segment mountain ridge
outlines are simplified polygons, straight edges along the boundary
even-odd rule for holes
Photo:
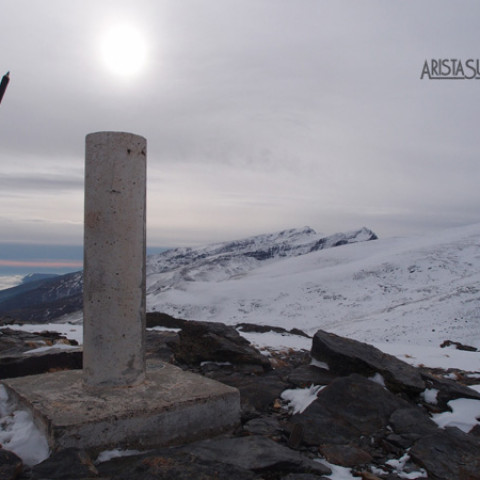
[[[172,288],[184,281],[192,281],[216,277],[217,281],[246,273],[266,262],[291,256],[305,255],[309,252],[359,241],[373,240],[378,238],[371,230],[364,227],[358,230],[326,236],[318,235],[310,226],[297,229],[291,229],[278,232],[248,237],[240,240],[216,243],[197,248],[183,247],[168,250],[158,254],[148,256],[146,264],[147,278],[147,292],[157,289],[160,280],[162,289]],[[0,316],[7,316],[26,322],[43,323],[82,309],[83,271],[42,279],[35,279],[0,292]]]

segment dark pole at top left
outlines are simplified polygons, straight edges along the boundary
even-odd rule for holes
[[[9,74],[10,76],[10,72],[7,72],[2,78],[1,82],[0,83],[0,104],[1,102],[3,97],[10,79]]]

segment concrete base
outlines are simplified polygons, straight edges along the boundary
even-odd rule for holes
[[[216,435],[237,426],[240,419],[240,398],[238,390],[207,378],[184,371],[170,364],[157,364],[147,365],[146,381],[138,386],[90,390],[85,389],[82,382],[82,371],[64,371],[3,380],[8,391],[18,402],[32,411],[36,425],[46,433],[51,448],[77,447],[103,449],[116,447],[141,448],[179,444]]]

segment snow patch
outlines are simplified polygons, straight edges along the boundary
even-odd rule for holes
[[[143,453],[145,453],[138,450],[132,450],[124,449],[126,450],[118,449],[113,449],[111,450],[106,450],[101,452],[94,463],[97,464],[105,462],[110,460],[116,458],[127,456],[131,456]]]
[[[8,393],[3,385],[0,385],[0,443],[4,448],[13,452],[19,456],[27,466],[32,466],[41,462],[47,458],[50,454],[47,439],[39,429],[34,424],[32,415],[29,411],[17,408],[17,406],[9,397]]]
[[[324,362],[322,362],[314,358],[313,357],[309,365],[315,366],[322,369],[328,370],[330,369],[328,364]]]
[[[427,472],[422,468],[418,471],[407,471],[405,470],[409,461],[410,461],[410,457],[408,453],[406,453],[398,459],[391,459],[385,463],[393,468],[398,477],[411,480],[423,478],[428,478]]]
[[[437,396],[439,392],[439,390],[435,389],[425,389],[421,394],[421,396],[424,400],[425,402],[434,405],[438,404],[437,403]]]
[[[452,412],[444,412],[432,415],[432,418],[438,426],[442,428],[449,427],[457,427],[461,430],[467,433],[476,425],[480,424],[480,400],[462,398],[448,401],[448,406],[451,408]]]
[[[302,413],[311,403],[317,399],[317,394],[326,386],[316,385],[317,386],[311,385],[312,386],[302,389],[287,389],[281,393],[281,398],[288,403],[287,407],[293,414]]]
[[[385,388],[385,382],[384,378],[381,374],[377,372],[371,377],[369,377],[369,380],[373,381],[373,382],[378,384]]]

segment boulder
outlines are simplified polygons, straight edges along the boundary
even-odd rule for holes
[[[322,475],[332,474],[330,469],[319,463],[270,439],[260,436],[244,436],[246,437],[219,438],[203,441],[184,447],[187,452],[203,460],[216,461],[232,465],[259,473],[266,470],[270,471],[274,470],[286,473],[316,473]]]
[[[341,377],[337,379],[318,393],[317,398],[303,413],[295,415],[291,418],[291,424],[300,424],[303,429],[303,442],[308,445],[335,444],[360,444],[362,437],[374,434],[380,430],[385,429],[389,423],[390,417],[396,410],[411,407],[408,402],[396,396],[378,384],[357,374],[346,377]]]
[[[384,378],[386,386],[393,392],[404,392],[410,395],[416,395],[425,389],[425,384],[418,369],[406,363],[391,355],[385,353],[371,345],[354,340],[345,338],[320,330],[313,337],[312,349],[311,354],[313,358],[328,364],[331,371],[341,375],[348,375],[352,373],[358,373],[369,377],[379,372]]]
[[[202,460],[186,452],[180,452],[176,449],[162,449],[145,454],[127,457],[116,458],[98,465],[99,473],[102,479],[129,480],[145,480],[149,479],[164,480],[216,480],[225,478],[231,480],[260,480],[255,473],[240,467],[216,461]]]
[[[451,400],[459,398],[467,398],[476,400],[480,400],[480,393],[475,390],[450,379],[438,377],[426,372],[420,372],[428,388],[437,389],[438,393],[436,399],[438,408],[445,410],[449,409],[447,403]]]
[[[480,438],[467,434],[454,427],[449,427],[444,430],[438,429],[435,433],[426,436],[417,441],[409,452],[411,458],[428,472],[429,478],[437,480],[480,480]]]
[[[419,408],[414,406],[406,408],[402,408],[394,411],[390,417],[389,422],[395,433],[401,435],[406,435],[404,434],[423,436],[434,433],[438,430],[438,426],[430,418],[426,413]]]
[[[270,370],[271,366],[268,358],[264,356],[256,349],[232,327],[221,323],[188,321],[185,321],[179,334],[179,339],[178,344],[174,346],[175,350],[175,358],[181,363],[189,365],[197,365],[203,362],[209,361],[218,362],[229,362],[237,364],[242,364],[259,365],[266,370]]]

